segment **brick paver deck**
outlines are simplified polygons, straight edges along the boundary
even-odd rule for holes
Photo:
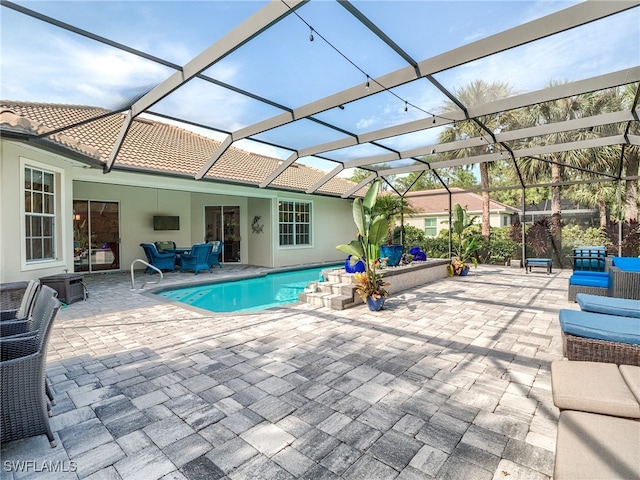
[[[85,276],[91,296],[60,311],[54,328],[48,358],[48,374],[57,396],[51,421],[59,447],[51,449],[44,435],[2,445],[2,479],[42,478],[137,479],[368,479],[546,479],[552,476],[557,416],[550,393],[550,362],[562,357],[558,309],[577,307],[567,302],[568,272],[524,274],[523,269],[482,266],[466,277],[447,279],[390,297],[381,312],[369,312],[365,305],[340,312],[302,304],[251,314],[217,314],[187,308],[130,289],[130,277],[125,273]],[[211,274],[168,274],[166,284],[246,274],[253,268],[225,266]],[[43,467],[60,470],[47,475]]]

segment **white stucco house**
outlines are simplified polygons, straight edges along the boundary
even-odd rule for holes
[[[449,229],[449,193],[444,189],[408,192],[405,197],[409,204],[417,213],[405,217],[404,223],[418,228],[424,231],[427,236],[434,237],[438,235],[440,231]],[[451,187],[451,205],[458,204],[465,208],[470,216],[476,216],[476,223],[481,223],[483,204],[482,196],[476,193],[468,192],[456,187]],[[492,200],[490,204],[490,227],[499,227],[511,225],[514,220],[520,215],[521,210]]]
[[[172,240],[180,248],[211,240],[224,240],[223,263],[237,263],[274,267],[344,259],[334,246],[350,241],[354,235],[350,200],[339,197],[355,185],[346,179],[334,178],[313,195],[305,195],[305,191],[326,173],[308,166],[293,164],[261,189],[260,185],[281,164],[280,160],[231,148],[213,166],[201,180],[194,180],[195,175],[219,145],[215,140],[163,122],[140,118],[134,119],[112,170],[105,174],[105,166],[125,116],[95,107],[1,101],[0,114],[1,152],[0,159],[0,262],[1,282],[10,282],[75,271],[87,273],[129,269],[134,259],[146,259],[140,243]]]

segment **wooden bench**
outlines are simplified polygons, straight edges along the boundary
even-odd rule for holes
[[[552,259],[546,258],[526,258],[525,261],[525,269],[526,273],[531,272],[532,267],[542,267],[546,268],[548,274],[552,273]]]

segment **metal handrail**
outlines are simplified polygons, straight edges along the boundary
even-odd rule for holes
[[[154,284],[158,283],[163,280],[163,274],[161,270],[145,261],[141,259],[135,259],[131,264],[130,268],[131,272],[131,289],[133,290],[135,289],[134,268],[135,263],[141,263],[152,269],[156,271],[160,274],[160,278],[158,281],[148,282],[143,282],[139,289],[141,289],[147,284]]]

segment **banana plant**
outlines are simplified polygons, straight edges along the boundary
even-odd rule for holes
[[[353,219],[358,232],[357,238],[349,243],[336,246],[338,250],[351,256],[352,265],[362,259],[365,266],[365,277],[359,284],[359,292],[364,300],[370,296],[378,298],[387,294],[384,288],[387,284],[382,281],[382,276],[376,273],[376,263],[378,259],[380,246],[386,242],[388,230],[388,222],[383,215],[375,215],[373,212],[378,196],[381,180],[377,179],[372,184],[365,195],[364,199],[356,198],[353,202]]]
[[[480,249],[480,245],[474,236],[465,236],[465,230],[472,225],[477,217],[470,217],[465,209],[457,203],[453,206],[451,228],[456,237],[458,242],[456,250],[456,256],[448,267],[449,275],[459,275],[464,268],[468,268],[470,262],[477,268],[477,259],[474,253]]]

